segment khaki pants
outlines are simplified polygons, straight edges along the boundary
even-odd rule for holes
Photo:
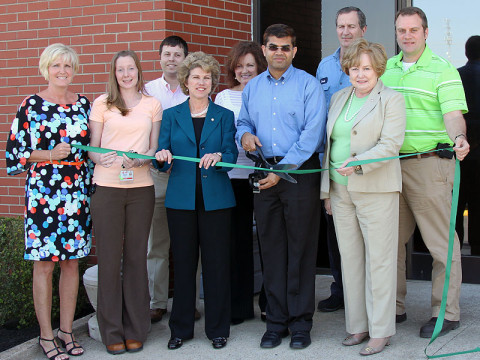
[[[398,210],[399,192],[377,193],[351,192],[347,191],[347,187],[331,181],[331,204],[341,258],[346,322],[346,329],[348,333],[353,334],[368,332],[371,338],[381,338],[395,335],[395,303],[397,244],[398,240]]]
[[[422,237],[433,259],[431,304],[433,317],[437,317],[439,312],[444,284],[448,249],[449,225],[455,164],[454,160],[448,159],[442,159],[436,156],[426,158],[401,160],[403,189],[400,199],[400,217],[397,274],[397,289],[396,314],[405,314],[406,280],[406,251],[405,246],[414,232],[416,223],[419,227]],[[455,234],[451,271],[446,308],[445,319],[452,321],[458,321],[460,317],[459,299],[462,276],[460,250],[458,238]]]

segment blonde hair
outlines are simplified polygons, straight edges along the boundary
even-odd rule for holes
[[[206,53],[200,51],[189,54],[182,63],[179,68],[177,74],[177,78],[184,94],[188,95],[188,90],[186,86],[187,79],[191,71],[196,68],[200,68],[207,73],[211,73],[212,79],[212,86],[211,91],[209,95],[213,93],[217,86],[219,82],[220,74],[220,67],[219,63],[213,56],[205,54]]]
[[[137,86],[136,84],[137,91],[145,95],[145,83],[141,66],[139,59],[137,55],[134,51],[130,50],[123,50],[114,55],[110,67],[109,77],[106,102],[108,109],[115,107],[121,112],[122,116],[126,116],[130,111],[127,107],[123,98],[120,92],[119,86],[115,75],[116,71],[116,61],[121,57],[131,57],[134,61],[138,71]]]
[[[373,69],[379,78],[384,73],[386,68],[387,58],[386,52],[384,48],[381,44],[369,42],[363,38],[359,38],[354,41],[347,49],[345,52],[341,63],[342,69],[345,73],[345,74],[349,75],[349,68],[360,65],[360,58],[363,53],[369,55]]]
[[[48,68],[60,57],[62,57],[64,61],[69,62],[72,66],[75,75],[79,69],[79,59],[77,54],[75,50],[68,46],[61,43],[55,43],[45,48],[40,57],[39,64],[39,68],[40,72],[44,78],[48,81]]]

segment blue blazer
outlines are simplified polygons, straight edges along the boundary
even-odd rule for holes
[[[199,149],[200,158],[207,153],[222,152],[222,162],[236,163],[238,152],[234,138],[236,131],[233,112],[210,101],[203,128],[199,146],[196,142],[192,119],[187,98],[185,102],[164,111],[162,120],[158,146],[158,150],[167,149],[175,156],[197,157],[197,149]],[[195,210],[196,172],[198,163],[174,159],[166,193],[165,207],[174,209]],[[233,190],[227,172],[233,168],[214,166],[207,169],[201,168],[201,177],[205,210],[207,211],[227,208],[235,206],[235,200]],[[166,162],[162,168],[158,162],[154,161],[155,166],[162,171],[166,171],[170,167]]]

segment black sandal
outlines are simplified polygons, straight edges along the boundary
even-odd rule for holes
[[[49,360],[53,360],[58,356],[59,356],[66,353],[60,349],[59,348],[55,342],[54,339],[47,339],[40,337],[39,338],[39,345],[42,349],[42,350],[45,355]],[[41,343],[41,341],[50,342],[54,344],[54,348],[48,351],[47,352]],[[52,352],[53,351],[57,351],[57,353],[53,355],[49,356],[48,354]],[[69,359],[67,356],[67,358],[63,360],[67,360]]]
[[[83,355],[85,351],[84,350],[82,346],[75,340],[73,338],[73,333],[71,332],[66,332],[62,330],[59,328],[57,333],[57,337],[61,343],[62,347],[64,347],[68,354],[72,356],[79,356]],[[66,335],[70,336],[71,341],[67,343],[67,342],[58,337],[58,332],[60,332]],[[79,353],[73,353],[72,351],[76,349],[80,349],[83,351]],[[71,345],[73,346],[68,350],[67,351],[67,346],[68,346]]]

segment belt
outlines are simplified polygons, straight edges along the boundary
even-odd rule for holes
[[[403,157],[404,158],[400,158],[400,160],[413,159],[429,158],[430,157],[437,156],[439,155],[435,152],[427,152],[425,153],[412,155]],[[400,153],[399,155],[402,156],[407,155],[409,154]],[[427,150],[429,151],[433,151],[437,149],[431,149],[433,150]]]
[[[277,164],[282,160],[285,158],[281,156],[273,156],[275,157],[267,158],[266,157],[267,162],[269,162],[271,164]]]
[[[79,166],[86,162],[84,160],[76,162],[58,161],[54,160],[52,161],[47,161],[43,163],[46,164],[63,165]]]

